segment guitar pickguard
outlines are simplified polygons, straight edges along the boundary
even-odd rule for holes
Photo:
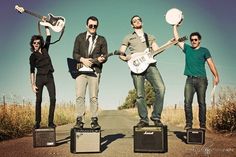
[[[40,24],[43,26],[47,26],[50,27],[53,31],[58,32],[59,32],[63,29],[65,25],[65,21],[64,17],[60,16],[55,16],[50,13],[48,14],[49,16],[49,20],[45,21],[47,22],[42,22],[41,20]]]

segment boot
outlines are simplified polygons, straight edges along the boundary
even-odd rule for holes
[[[92,121],[91,124],[91,128],[95,130],[100,130],[101,128],[101,127],[98,123],[98,118],[96,117],[92,117],[91,120]]]
[[[77,117],[75,126],[73,127],[79,129],[83,129],[83,128],[84,123],[82,121],[82,117]]]

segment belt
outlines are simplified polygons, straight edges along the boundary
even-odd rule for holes
[[[199,76],[191,76],[189,75],[186,77],[191,78],[205,78],[207,77]]]

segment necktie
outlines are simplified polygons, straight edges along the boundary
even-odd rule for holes
[[[87,40],[88,42],[91,36],[92,35],[90,35],[88,35]]]
[[[89,41],[88,54],[91,54],[92,53],[92,49],[93,43],[92,37],[93,36],[89,35],[87,40]]]

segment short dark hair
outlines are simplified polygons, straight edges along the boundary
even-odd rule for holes
[[[138,17],[140,18],[140,21],[142,21],[141,17],[139,15],[135,15],[131,18],[131,22],[130,20],[131,24],[133,24],[133,18]]]
[[[88,25],[88,21],[90,20],[97,21],[97,26],[99,23],[98,18],[94,16],[89,16],[91,17],[88,17],[86,21],[86,25]]]
[[[30,48],[31,46],[30,50],[33,52],[34,51],[33,42],[36,40],[40,40],[40,47],[42,48],[44,45],[44,40],[42,36],[40,35],[34,35],[31,37],[30,44]]]
[[[201,36],[199,32],[194,32],[190,34],[190,40],[192,36],[198,36],[198,38],[200,41],[202,37]]]

